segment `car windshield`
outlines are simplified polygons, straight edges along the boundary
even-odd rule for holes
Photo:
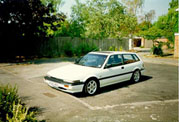
[[[106,55],[92,54],[88,54],[83,57],[77,62],[75,63],[83,66],[86,66],[99,68],[101,68],[104,63],[105,59],[106,61],[107,56]]]

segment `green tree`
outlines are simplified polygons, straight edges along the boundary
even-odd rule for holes
[[[64,3],[64,1],[62,0],[41,0],[42,3],[46,6],[50,5],[54,7],[52,8],[57,12],[59,9]]]
[[[153,26],[147,30],[143,31],[142,31],[138,34],[148,40],[152,40],[153,42],[153,46],[154,44],[154,43],[158,37],[159,38],[163,36],[162,35],[163,31],[155,26]]]
[[[122,0],[123,3],[127,6],[127,10],[130,14],[135,15],[137,15],[138,12],[139,14],[140,10],[141,12],[145,1],[146,0]]]
[[[0,51],[0,56],[5,58],[9,57],[13,57],[17,55],[25,55],[29,56],[31,55],[35,55],[36,51],[39,47],[37,46],[39,45],[41,41],[45,40],[48,36],[47,35],[47,30],[50,29],[46,26],[44,26],[44,22],[45,23],[52,25],[55,21],[63,19],[61,16],[57,17],[56,15],[50,14],[55,12],[55,11],[52,4],[49,4],[45,6],[40,0],[0,0],[0,36],[1,40]],[[51,26],[51,29],[55,30],[57,26],[53,25],[55,26]]]
[[[120,31],[121,30],[120,32],[122,33],[120,33],[122,37],[126,37],[133,38],[134,34],[137,32],[137,28],[138,22],[137,21],[137,17],[133,15],[125,15],[122,22],[121,23]]]
[[[163,30],[163,34],[162,35],[167,38],[172,42],[174,42],[174,33],[178,32],[178,12],[176,12],[176,10],[178,7],[178,0],[172,0],[169,5],[170,5],[170,9],[169,7],[168,12],[166,15],[160,16],[156,23],[154,23],[155,26],[162,30]]]
[[[105,0],[90,0],[86,2],[88,3],[81,3],[77,0],[76,3],[78,3],[74,6],[73,7],[72,15],[72,19],[78,21],[83,27],[83,31],[84,31],[83,35],[86,37],[101,39],[104,38],[115,38],[128,37],[128,36],[132,37],[136,30],[136,26],[138,25],[137,18],[136,16],[130,13],[126,12],[126,9],[119,1],[115,0],[109,0],[111,1]]]
[[[58,30],[54,32],[54,36],[69,37],[73,37],[71,38],[76,37],[83,37],[84,29],[83,27],[78,21],[74,20],[75,21],[71,20],[72,21],[65,20],[65,21],[61,23],[61,26],[57,29]]]
[[[152,23],[149,21],[144,21],[140,23],[139,23],[137,27],[137,29],[139,32],[142,31],[148,30],[151,26],[152,28]],[[139,34],[139,36],[140,36],[140,35]]]

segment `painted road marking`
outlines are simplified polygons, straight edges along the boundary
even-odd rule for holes
[[[162,101],[147,101],[139,102],[127,103],[119,104],[111,105],[101,106],[103,107],[95,106],[91,106],[91,105],[76,97],[69,94],[67,95],[69,96],[85,106],[86,107],[91,110],[97,110],[110,109],[121,106],[135,106],[146,105],[151,104],[166,103],[172,103],[179,102],[179,99],[166,100]],[[27,79],[20,77],[12,72],[3,68],[0,68],[1,69],[6,72],[13,75],[14,76],[15,76],[22,79],[33,83],[37,83],[39,84],[38,82],[34,82],[28,79]]]
[[[89,109],[94,110],[95,110],[110,109],[121,106],[136,106],[145,105],[152,104],[167,103],[172,103],[179,102],[179,99],[174,99],[170,100],[158,101],[149,101],[139,102],[127,103],[112,105],[107,105],[102,107],[96,106],[92,107],[91,105]],[[88,107],[87,105],[86,107]]]
[[[14,73],[4,68],[0,68],[2,70],[5,72],[6,72],[18,78],[25,80],[29,82],[31,82],[33,81],[20,77]]]
[[[42,84],[43,83],[35,82],[31,81],[33,80],[26,79],[22,77],[21,77],[14,73],[4,68],[0,68],[2,70],[5,72],[6,72],[18,78],[25,80],[29,82],[38,84]]]

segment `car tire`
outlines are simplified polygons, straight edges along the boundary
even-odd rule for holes
[[[141,74],[140,70],[135,70],[133,73],[132,78],[131,76],[131,80],[134,84],[135,83],[139,82],[141,78]]]
[[[91,79],[87,80],[87,81],[84,86],[84,90],[83,90],[85,94],[91,96],[96,94],[98,90],[99,86],[99,85],[96,79]]]

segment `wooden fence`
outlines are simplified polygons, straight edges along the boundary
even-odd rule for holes
[[[74,48],[81,44],[81,43],[85,43],[92,44],[96,45],[100,50],[105,51],[109,50],[110,47],[114,47],[118,49],[118,51],[121,47],[124,50],[129,50],[129,42],[127,38],[119,40],[120,39],[105,39],[101,40],[89,39],[83,39],[75,37],[76,38],[66,37],[56,37],[47,41],[44,41],[41,45],[39,49],[40,49],[41,54],[45,54],[44,53],[48,55],[48,53],[54,53],[54,54],[59,52],[63,52],[63,48],[66,43],[71,43],[73,48]]]

